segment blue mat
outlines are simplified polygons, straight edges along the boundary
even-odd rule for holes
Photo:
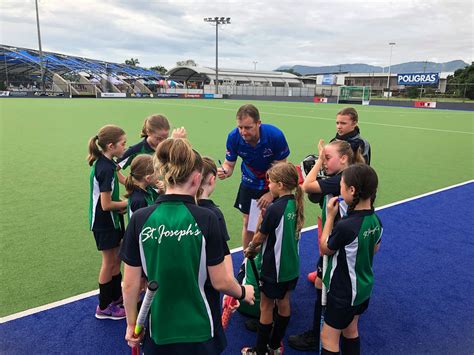
[[[361,346],[363,354],[470,354],[474,353],[474,312],[471,301],[474,295],[474,241],[471,224],[474,219],[474,182],[469,184],[378,211],[384,225],[384,232],[381,249],[374,259],[375,285],[369,308],[360,319]],[[124,341],[125,321],[98,320],[93,317],[98,297],[90,297],[85,299],[5,323],[0,325],[0,352],[10,354],[43,354],[50,353],[85,354],[129,354],[130,350]],[[292,296],[292,316],[287,335],[302,332],[311,326],[315,293],[313,286],[306,281],[306,274],[314,268],[317,256],[315,231],[305,232],[301,240],[300,251],[302,263],[302,274],[296,290]],[[245,317],[237,313],[232,318],[227,332],[228,344],[225,354],[239,354],[242,346],[255,344],[255,335],[244,328]],[[241,252],[233,255],[235,267],[241,263]],[[295,354],[300,353],[291,349],[285,344],[285,354]]]

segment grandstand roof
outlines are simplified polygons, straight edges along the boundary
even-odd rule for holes
[[[235,83],[274,83],[301,84],[299,77],[293,74],[284,72],[268,71],[243,70],[241,69],[223,69],[219,69],[219,81],[227,81]],[[207,82],[215,80],[216,73],[214,68],[193,66],[178,66],[168,71],[169,79],[182,82],[187,81],[192,81]]]
[[[107,62],[98,60],[75,56],[71,56],[63,54],[43,51],[43,62],[46,72],[55,73],[60,75],[72,72],[75,73],[88,74],[94,76],[102,74],[106,74],[124,78],[161,78],[160,74],[151,70],[139,67],[116,63]],[[39,71],[40,65],[40,56],[39,51],[32,49],[0,45],[0,72],[12,74],[27,74]]]

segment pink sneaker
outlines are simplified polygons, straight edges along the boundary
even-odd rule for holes
[[[108,307],[103,310],[101,310],[99,306],[97,306],[95,316],[98,319],[107,319],[118,320],[126,318],[125,309],[111,303]]]
[[[118,300],[111,302],[111,304],[116,305],[122,308],[123,308],[123,296],[120,296],[120,298]]]

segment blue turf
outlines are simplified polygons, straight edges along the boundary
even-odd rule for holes
[[[375,273],[375,287],[368,311],[361,317],[360,326],[363,354],[447,354],[472,354],[474,350],[474,311],[471,300],[474,295],[474,242],[471,224],[474,219],[474,182],[466,185],[379,211],[384,227],[382,246],[374,261]],[[96,354],[131,353],[124,340],[125,321],[98,320],[93,317],[97,301],[96,297],[89,298],[9,322],[0,325],[0,352],[11,354],[43,354],[47,353]],[[315,232],[307,232],[301,240],[302,275],[292,298],[292,316],[287,334],[303,331],[311,325],[315,290],[306,280],[306,274],[313,269],[316,261]],[[237,313],[232,317],[227,333],[229,342],[225,354],[239,354],[242,346],[254,344],[255,334],[246,331],[243,325],[244,317]],[[285,354],[298,354],[285,345]],[[234,265],[238,264],[241,258],[238,252],[234,257]]]

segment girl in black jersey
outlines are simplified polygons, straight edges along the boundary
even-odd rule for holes
[[[164,115],[159,114],[155,114],[145,118],[142,129],[140,133],[142,140],[136,144],[128,148],[118,162],[119,171],[118,172],[118,176],[120,183],[125,184],[125,177],[119,170],[125,170],[132,162],[135,157],[141,154],[153,155],[157,147],[160,143],[168,138],[170,130],[170,124],[168,120]],[[186,138],[186,130],[182,127],[173,130],[172,135],[173,138]],[[161,183],[157,184],[161,191],[163,187]]]
[[[233,276],[233,267],[232,258],[227,243],[230,239],[227,229],[224,215],[217,205],[210,199],[211,194],[214,192],[216,184],[217,172],[217,167],[214,161],[208,157],[203,157],[202,181],[196,197],[199,206],[209,209],[215,214],[218,219],[222,237],[224,242],[224,249],[225,255],[224,262],[228,273]],[[237,301],[236,305],[230,306],[233,311],[239,307],[240,303]],[[224,295],[224,300],[229,296]]]
[[[128,215],[130,219],[134,212],[138,209],[152,205],[158,197],[158,193],[155,189],[157,178],[154,172],[153,159],[150,155],[140,155],[132,161],[130,175],[126,178],[125,183],[127,194],[124,196],[128,198]]]
[[[127,201],[121,201],[119,197],[119,189],[116,164],[112,158],[120,158],[125,150],[126,139],[125,132],[117,126],[108,125],[101,128],[97,135],[91,138],[88,145],[89,151],[88,162],[91,167],[90,182],[90,195],[89,214],[90,228],[93,232],[98,250],[102,252],[102,263],[99,275],[99,304],[96,309],[96,318],[121,319],[125,317],[124,309],[120,307],[121,299],[121,284],[122,276],[120,270],[119,246],[123,235],[120,223],[118,212],[125,212]]]
[[[330,199],[327,205],[327,217],[320,242],[320,248],[323,254],[330,256],[327,270],[324,275],[324,283],[328,291],[326,309],[323,328],[321,335],[322,345],[322,354],[339,354],[340,337],[342,333],[341,349],[343,354],[360,354],[360,342],[358,330],[358,318],[367,309],[374,282],[372,264],[374,255],[379,249],[383,230],[382,225],[373,208],[378,184],[377,174],[370,166],[363,164],[357,164],[349,167],[342,173],[341,184],[341,194],[344,200],[349,206],[347,215],[334,226],[335,219],[339,209],[337,197]]]
[[[126,339],[131,347],[135,347],[145,335],[144,350],[145,354],[187,354],[212,355],[221,353],[226,345],[225,335],[222,329],[219,299],[219,291],[253,304],[254,294],[252,286],[240,286],[227,271],[224,262],[224,246],[217,218],[211,211],[196,205],[195,196],[201,183],[202,158],[185,139],[167,139],[158,146],[154,160],[156,173],[163,177],[166,184],[166,193],[159,196],[156,204],[136,211],[128,224],[121,250],[121,257],[125,264],[123,290],[127,321]],[[137,315],[137,303],[139,296],[142,272],[150,280],[158,282],[159,287],[151,305],[149,319],[150,326],[137,338],[133,336]]]
[[[322,221],[324,226],[326,215],[326,205],[328,198],[340,195],[340,181],[342,171],[354,163],[364,163],[364,159],[358,150],[355,153],[348,142],[336,140],[324,146],[324,140],[320,140],[318,144],[318,159],[313,167],[306,177],[302,186],[303,190],[308,193],[319,193],[323,195]],[[313,351],[319,349],[320,337],[320,327],[322,311],[322,257],[318,259],[317,276],[314,282],[317,293],[315,304],[313,320],[313,328],[299,335],[291,335],[289,338],[289,345],[297,350],[306,351]],[[323,167],[329,178],[325,179],[317,179],[317,174]],[[345,214],[347,207],[344,203],[340,203],[340,217]]]
[[[260,312],[260,319],[257,330],[257,339],[255,347],[242,349],[242,354],[281,354],[283,350],[281,345],[290,317],[290,292],[295,288],[299,276],[300,266],[298,247],[300,232],[304,224],[303,201],[303,192],[298,183],[298,173],[293,164],[282,162],[274,165],[268,171],[269,189],[274,199],[272,204],[265,211],[258,231],[244,252],[245,256],[250,259],[254,258],[261,246],[262,266],[260,276],[261,281],[260,288],[261,293]],[[276,303],[278,309],[277,316],[272,315]]]

